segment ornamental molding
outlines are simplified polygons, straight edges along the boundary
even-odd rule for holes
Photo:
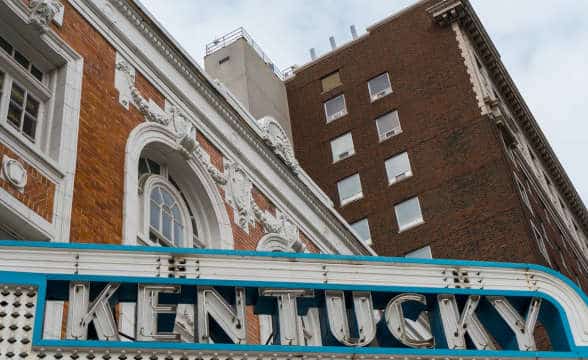
[[[60,26],[63,24],[64,6],[57,0],[30,0],[29,5],[29,9],[31,10],[30,19],[31,23],[37,25],[43,32],[47,32],[49,30],[49,26],[52,21]]]
[[[291,169],[294,174],[299,174],[300,166],[295,157],[293,149],[286,133],[277,120],[269,116],[256,120],[262,132],[262,138],[264,141],[283,162]]]
[[[513,117],[527,135],[533,146],[544,162],[551,176],[558,187],[562,189],[562,194],[580,221],[584,231],[588,232],[588,211],[581,198],[549,144],[533,115],[501,60],[498,52],[474,10],[468,0],[442,0],[427,9],[427,11],[439,26],[447,26],[454,23],[458,24],[468,36],[496,85],[505,94],[504,98],[513,113]]]
[[[113,6],[144,38],[164,58],[174,67],[176,71],[188,81],[218,113],[224,117],[232,128],[263,157],[265,162],[272,168],[303,201],[309,204],[325,222],[340,241],[340,245],[323,240],[316,242],[323,252],[345,252],[350,251],[357,254],[373,254],[373,251],[362,243],[342,224],[338,215],[330,205],[317,194],[318,187],[312,187],[304,181],[292,174],[261,140],[258,132],[253,129],[230,105],[220,89],[206,76],[195,62],[169,39],[162,37],[160,30],[152,21],[150,17],[129,4],[127,0],[112,0],[107,4]],[[107,26],[96,24],[102,33],[112,36],[118,36],[126,43],[131,43],[130,38],[118,28],[112,30],[113,25],[123,27],[121,19],[117,19],[110,11],[106,13],[100,3],[87,0],[73,0],[73,6],[88,17],[93,18],[92,13],[98,14]],[[106,17],[107,13],[113,16]]]
[[[21,162],[17,160],[4,155],[2,159],[2,166],[0,175],[4,179],[11,185],[21,192],[23,192],[25,187],[27,183],[28,175],[26,170]]]
[[[224,187],[225,199],[229,205],[233,208],[234,222],[242,228],[247,233],[249,233],[249,225],[255,226],[255,218],[253,208],[254,203],[252,193],[253,184],[241,166],[237,162],[226,159],[224,163],[224,171],[227,181]]]
[[[283,243],[287,244],[289,249],[290,248],[297,252],[303,252],[306,250],[306,246],[300,239],[300,233],[298,228],[291,218],[289,216],[278,209],[276,209],[276,214],[275,216],[268,211],[262,210],[254,201],[253,206],[253,211],[256,219],[261,225],[264,233],[268,236],[272,236],[283,239]]]

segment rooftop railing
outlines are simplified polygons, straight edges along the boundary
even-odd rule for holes
[[[248,44],[252,47],[266,64],[280,80],[284,81],[287,77],[263,51],[260,46],[256,43],[247,31],[242,27],[240,27],[214,40],[206,45],[206,55],[209,55],[219,50],[228,46],[242,38],[246,40]]]

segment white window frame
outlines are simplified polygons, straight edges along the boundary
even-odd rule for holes
[[[395,204],[394,208],[398,230],[398,233],[401,233],[421,225],[421,224],[425,223],[421,205],[420,200],[418,196],[415,196]],[[407,224],[401,225],[398,220],[399,216],[398,215],[398,210],[399,206],[409,201],[414,200],[412,199],[416,199],[420,215],[420,219],[418,219]]]
[[[330,143],[332,158],[332,162],[335,163],[339,161],[343,160],[352,156],[355,154],[355,151],[352,133],[351,131],[350,131],[337,137],[331,140]],[[341,153],[337,158],[335,155],[335,149],[333,143],[337,141],[342,139],[348,135],[351,141],[351,147],[350,151],[345,152]]]
[[[388,185],[390,186],[399,182],[407,179],[413,176],[412,167],[410,161],[407,150],[403,152],[399,153],[385,160],[385,169],[388,180]],[[397,157],[405,155],[405,153],[408,161],[408,169],[406,170],[402,173],[397,175],[390,179],[390,175],[388,171],[388,162]]]
[[[0,142],[15,152],[19,159],[29,164],[55,185],[52,218],[46,220],[9,193],[0,191],[0,210],[6,213],[4,220],[7,225],[17,228],[28,239],[48,240],[55,242],[69,242],[75,169],[76,164],[80,106],[84,59],[52,29],[41,30],[32,18],[28,7],[24,2],[8,1],[5,5],[6,10],[0,14],[0,30],[2,37],[39,69],[44,75],[41,82],[24,68],[2,49],[0,53],[3,71],[32,93],[40,102],[40,113],[35,136],[37,140],[33,143],[7,123],[4,111],[0,117]]]
[[[166,176],[158,175],[143,175],[143,179],[144,183],[142,189],[143,232],[138,237],[143,244],[150,246],[161,246],[161,244],[150,239],[151,226],[150,221],[150,203],[151,193],[155,187],[162,187],[172,195],[174,200],[179,206],[184,227],[183,232],[183,242],[180,247],[190,248],[194,247],[194,239],[192,225],[188,209],[189,205],[185,203],[183,198],[178,190],[171,184]],[[159,241],[164,243],[170,247],[176,247],[176,245],[155,231]]]
[[[370,99],[372,103],[394,92],[392,88],[390,79],[388,71],[380,74],[369,79],[367,83],[368,87],[368,91],[370,96]],[[388,88],[379,92],[374,94],[372,90],[372,86],[370,85],[371,81],[383,75],[385,75],[388,82]]]
[[[407,258],[412,258],[429,259],[433,259],[432,250],[430,245],[426,245],[426,246],[413,250],[407,253],[404,257]],[[415,256],[418,255],[420,256]]]
[[[346,205],[352,202],[359,200],[363,198],[363,190],[359,173],[355,173],[355,174],[349,176],[342,179],[337,182],[337,188],[341,207]],[[359,192],[345,199],[344,200],[341,196],[341,191],[340,184],[345,181],[353,178],[357,177],[359,184]]]
[[[324,112],[325,114],[326,122],[329,123],[342,117],[348,114],[345,96],[344,94],[339,94],[327,100],[323,103]],[[341,110],[336,113],[329,115],[327,111],[327,103],[339,97],[343,97],[343,110]]]
[[[2,95],[0,99],[0,126],[9,133],[18,138],[19,141],[38,152],[44,152],[46,148],[48,125],[51,121],[51,112],[46,110],[52,107],[53,99],[53,94],[46,84],[40,81],[32,75],[2,49],[0,49],[0,70],[4,75],[4,82],[2,88]],[[14,83],[25,90],[26,93],[32,95],[39,103],[39,110],[35,132],[35,138],[32,139],[21,131],[8,122],[7,118],[12,88]],[[45,81],[49,81],[53,76],[45,73],[44,76]]]
[[[399,116],[398,110],[394,110],[383,114],[379,116],[374,120],[376,124],[376,128],[378,135],[378,139],[380,143],[383,142],[400,134],[403,132],[402,127]],[[383,134],[380,130],[380,127],[378,121],[379,120],[390,114],[395,114],[396,117],[398,121],[398,127],[394,128]]]
[[[368,217],[365,217],[361,219],[354,222],[350,224],[350,226],[353,232],[357,239],[358,239],[366,244],[371,246],[373,243],[372,241],[371,230]],[[367,224],[368,233],[369,237],[367,239],[363,239],[359,236],[358,232],[354,229],[354,225],[356,225],[365,221]]]

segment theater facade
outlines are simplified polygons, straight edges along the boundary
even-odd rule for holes
[[[409,359],[588,358],[588,299],[574,283],[551,269],[526,264],[382,258],[356,238],[331,201],[299,166],[283,127],[272,117],[253,118],[222,84],[210,78],[138,2],[127,0],[0,0],[0,159],[0,333],[0,359],[215,359]]]

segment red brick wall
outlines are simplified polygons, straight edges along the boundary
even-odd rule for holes
[[[75,181],[71,225],[71,242],[121,243],[124,164],[125,148],[128,136],[131,130],[144,120],[141,114],[133,107],[128,111],[118,103],[118,93],[114,86],[115,49],[68,3],[64,3],[65,11],[63,26],[54,30],[84,58],[84,64],[76,175]],[[138,73],[136,84],[142,93],[146,94],[159,104],[163,105],[163,97]]]
[[[27,173],[27,184],[22,192],[5,180],[0,177],[0,187],[6,191],[19,201],[34,211],[46,220],[52,223],[53,217],[53,213],[55,190],[55,184],[45,177],[35,168],[18,156],[4,145],[0,143],[0,162],[4,155],[19,161],[23,166]]]
[[[434,258],[449,258],[537,262],[536,254],[527,251],[530,245],[527,228],[496,128],[487,117],[481,116],[455,35],[450,27],[438,27],[425,10],[430,4],[424,2],[374,30],[365,38],[299,71],[287,84],[295,152],[301,164],[334,201],[339,204],[336,182],[359,171],[364,198],[338,209],[350,223],[368,216],[375,250],[382,255],[400,256],[426,245],[431,245]],[[425,224],[399,234],[393,205],[416,195],[420,198]],[[414,176],[389,187],[384,164],[386,159],[404,151],[408,152]],[[375,121],[378,116],[393,110],[398,110],[403,132],[379,144]],[[356,155],[333,164],[329,141],[349,131],[352,133]],[[367,81],[384,72],[389,72],[393,93],[375,102],[370,102]],[[348,115],[326,124],[323,102],[341,93],[345,93]],[[343,85],[323,94],[320,78],[339,70]]]

